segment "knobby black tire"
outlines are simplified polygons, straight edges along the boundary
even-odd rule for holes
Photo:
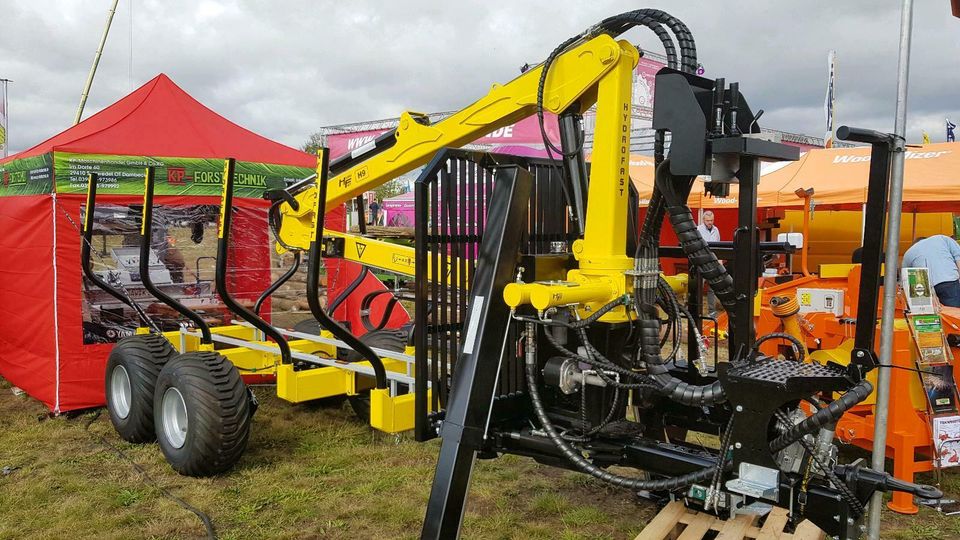
[[[166,363],[178,354],[169,341],[160,335],[148,334],[128,336],[119,341],[112,350],[107,361],[104,378],[105,398],[110,419],[116,431],[123,440],[134,443],[145,443],[155,440],[154,419],[154,391],[158,376]],[[112,375],[115,369],[122,366],[126,370],[130,383],[130,409],[126,417],[121,417],[112,401]]]
[[[252,415],[248,393],[237,369],[225,357],[215,352],[191,352],[179,356],[168,363],[161,372],[157,382],[154,405],[157,439],[163,453],[171,467],[182,475],[194,477],[212,476],[227,471],[238,462],[247,445]],[[178,449],[168,439],[164,431],[161,405],[165,392],[171,387],[176,388],[183,398],[187,415],[187,428],[184,444]]]

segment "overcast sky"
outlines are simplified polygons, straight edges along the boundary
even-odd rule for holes
[[[321,126],[398,116],[405,109],[427,112],[459,109],[484,94],[493,82],[505,82],[516,76],[520,65],[539,61],[561,41],[605,17],[640,7],[660,7],[683,20],[693,33],[706,75],[739,82],[753,109],[765,108],[764,127],[821,136],[828,49],[838,51],[837,123],[893,131],[901,0],[711,1],[665,1],[559,0],[528,2],[490,0],[432,1],[305,1],[121,0],[84,115],[91,115],[163,71],[200,101],[242,126],[296,147]],[[110,0],[5,2],[0,11],[0,78],[13,79],[9,94],[11,150],[22,150],[70,126],[109,8]],[[927,130],[935,142],[944,140],[944,118],[960,119],[960,19],[951,18],[948,0],[917,0],[915,4],[908,115],[908,139],[918,143],[921,130]],[[633,30],[626,39],[661,53],[658,41],[646,30]]]

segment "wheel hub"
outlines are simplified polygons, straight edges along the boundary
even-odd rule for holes
[[[185,402],[182,395],[177,388],[172,387],[167,389],[164,393],[161,404],[162,426],[163,433],[170,444],[175,448],[181,448],[185,443],[188,426],[188,420]]]
[[[111,377],[111,383],[110,402],[114,411],[120,419],[126,419],[129,415],[131,408],[132,397],[131,382],[127,371],[124,366],[118,365],[112,370]]]

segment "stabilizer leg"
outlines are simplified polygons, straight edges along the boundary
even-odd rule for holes
[[[450,399],[441,429],[442,444],[421,539],[448,539],[458,537],[472,470],[477,451],[481,447],[492,405],[510,317],[510,312],[502,297],[503,288],[514,279],[532,184],[532,175],[526,170],[512,165],[498,169],[491,197],[465,324],[462,347],[453,376]]]

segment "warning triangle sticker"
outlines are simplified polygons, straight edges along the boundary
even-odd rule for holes
[[[357,255],[360,258],[362,258],[364,252],[367,244],[359,243],[360,242],[356,243]]]

